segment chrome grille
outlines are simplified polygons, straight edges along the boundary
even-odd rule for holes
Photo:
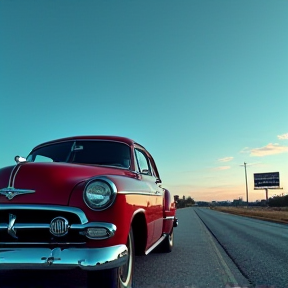
[[[34,223],[36,224],[41,223],[45,223],[50,224],[50,223],[54,218],[58,217],[62,217],[68,220],[69,223],[77,224],[81,224],[81,222],[78,216],[77,215],[70,212],[63,211],[43,210],[37,210],[33,209],[29,210],[15,209],[10,209],[8,210],[0,211],[0,223],[8,223],[9,218],[9,214],[11,214],[16,215],[17,219],[17,223]]]
[[[77,226],[78,225],[86,224],[88,221],[84,213],[79,208],[42,205],[10,205],[0,204],[0,246],[15,245],[29,245],[29,243],[51,245],[57,244],[70,245],[77,245],[86,244],[87,238],[79,233],[79,229],[70,230],[71,225]]]

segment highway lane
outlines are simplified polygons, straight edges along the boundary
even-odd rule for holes
[[[175,230],[175,245],[173,251],[167,254],[157,253],[152,253],[147,256],[136,257],[135,270],[135,287],[138,288],[199,288],[210,287],[217,288],[238,286],[236,287],[247,287],[248,283],[247,279],[240,273],[237,267],[214,238],[195,212],[195,208],[185,208],[177,211],[180,225]],[[82,271],[8,271],[0,271],[0,288],[22,287],[20,288],[69,288],[73,287],[82,288],[86,287],[86,273]]]
[[[177,210],[177,216],[179,220],[179,225],[175,230],[175,245],[173,251],[167,254],[152,253],[146,257],[137,257],[135,273],[136,279],[136,287],[163,288],[169,287],[170,288],[186,288],[191,287],[195,288],[210,287],[216,288],[219,287],[231,287],[237,284],[242,287],[247,287],[249,283],[236,266],[217,242],[195,212],[194,208],[186,208]]]
[[[235,264],[248,279],[252,285],[266,285],[278,287],[288,287],[288,225],[280,224],[227,214],[208,209],[194,208],[195,212],[223,247]]]

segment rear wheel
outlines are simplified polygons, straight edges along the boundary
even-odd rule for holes
[[[133,286],[134,259],[135,252],[134,251],[134,245],[133,232],[131,228],[128,238],[127,242],[128,254],[128,258],[125,264],[118,268],[100,271],[88,271],[88,288],[132,288]]]
[[[157,251],[164,253],[168,253],[172,251],[174,244],[174,238],[173,227],[171,231],[161,243],[159,246],[159,250]]]

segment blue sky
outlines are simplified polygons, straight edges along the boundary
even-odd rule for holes
[[[244,161],[248,163],[247,170],[250,200],[265,199],[264,191],[253,191],[253,173],[280,171],[280,182],[284,190],[270,190],[268,195],[288,193],[288,24],[288,2],[284,0],[180,0],[144,1],[80,0],[1,0],[0,5],[0,128],[1,142],[0,167],[12,165],[15,154],[26,156],[33,147],[42,142],[67,136],[97,134],[126,136],[132,138],[146,147],[154,157],[164,183],[173,194],[191,196],[196,200],[231,200],[241,197],[246,200]]]

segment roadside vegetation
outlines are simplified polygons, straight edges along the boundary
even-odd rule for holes
[[[218,211],[244,216],[270,221],[281,223],[287,223],[288,225],[288,207],[229,207],[215,206],[213,207],[209,207],[211,208]]]
[[[248,207],[244,206],[246,202],[235,202],[240,203],[243,205],[239,205],[232,207],[233,206],[225,207],[216,205],[209,208],[228,213],[240,215],[270,221],[281,223],[288,223],[288,195],[281,195],[276,195],[273,197],[269,198],[268,202],[264,201],[253,203],[249,203]]]
[[[182,199],[181,200],[177,194],[175,197],[174,195],[174,199],[176,203],[176,208],[178,209],[187,207],[191,207],[191,206],[195,205],[195,203],[194,199],[189,196],[190,197],[185,198],[185,197],[184,195]]]
[[[288,223],[288,195],[280,195],[276,195],[272,197],[266,202],[265,200],[253,202],[249,202],[248,208],[247,203],[239,199],[232,202],[225,201],[223,202],[219,202],[215,201],[211,202],[203,202],[199,201],[195,203],[194,199],[190,197],[185,198],[185,196],[181,199],[176,194],[175,200],[177,209],[182,208],[194,206],[197,207],[205,207],[219,211],[254,218],[281,223]]]
[[[269,198],[268,205],[271,207],[288,207],[288,195],[277,195],[271,198]]]

